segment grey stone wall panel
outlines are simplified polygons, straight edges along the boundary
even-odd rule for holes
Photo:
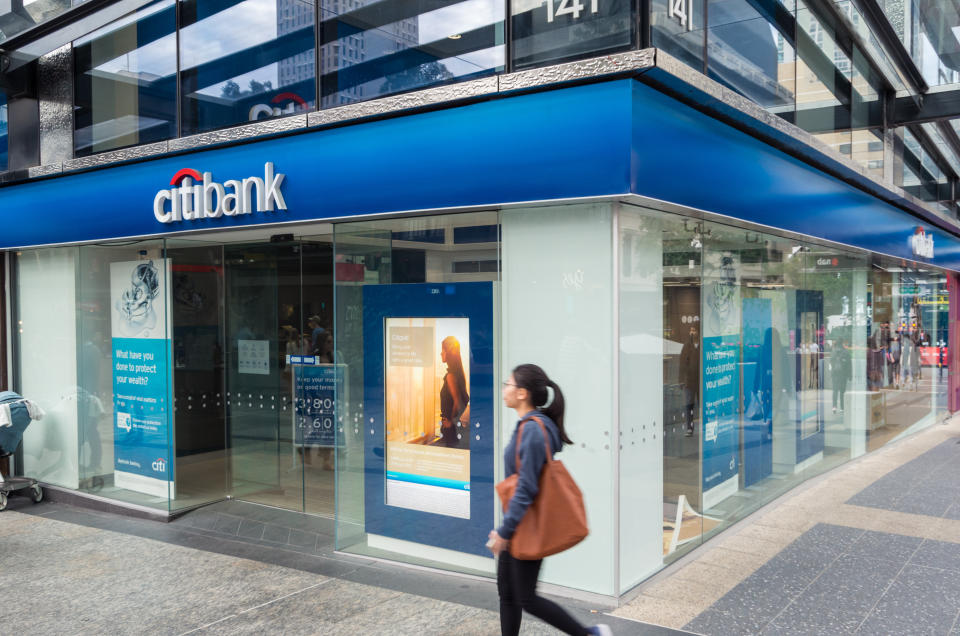
[[[169,150],[167,141],[163,141],[98,154],[69,160],[64,162],[64,170],[69,171],[95,167],[150,157],[165,154]]]
[[[276,134],[304,128],[307,124],[307,114],[294,115],[247,124],[170,140],[168,143],[170,152],[195,149],[207,146],[234,142],[251,138]]]
[[[66,45],[42,57],[38,62],[38,91],[39,113],[40,156],[41,165],[57,163],[73,158],[73,98],[72,45]]]

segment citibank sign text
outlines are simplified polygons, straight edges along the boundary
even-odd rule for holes
[[[153,209],[156,220],[163,223],[219,218],[223,216],[231,216],[287,209],[281,189],[285,174],[276,173],[272,161],[264,164],[264,177],[253,176],[238,180],[228,180],[223,183],[215,182],[210,172],[201,173],[192,169],[179,170],[172,178],[170,184],[173,188],[161,190],[155,195]]]

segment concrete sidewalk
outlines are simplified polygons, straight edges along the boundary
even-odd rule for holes
[[[960,417],[955,417],[815,478],[703,546],[646,584],[637,598],[613,612],[617,615],[704,634],[960,634]]]
[[[322,527],[313,546],[301,545],[308,532],[291,530],[283,543],[274,537],[245,538],[240,520],[230,520],[237,507],[227,506],[224,512],[198,511],[181,522],[166,524],[46,502],[34,506],[27,498],[14,498],[0,517],[0,584],[9,596],[0,606],[0,633],[21,636],[47,634],[379,634],[395,636],[429,634],[499,635],[498,600],[494,581],[456,576],[337,554],[324,544]],[[681,632],[608,615],[586,603],[560,599],[585,625],[607,622],[617,634],[664,636]],[[531,617],[524,617],[523,634],[550,634],[556,632]],[[330,521],[295,514],[303,525]],[[282,528],[276,518],[264,528]],[[259,507],[263,515],[277,510]]]

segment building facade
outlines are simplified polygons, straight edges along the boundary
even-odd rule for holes
[[[960,63],[955,36],[919,5],[689,0],[402,3],[281,0],[90,0],[37,16],[21,9],[0,17],[3,78],[0,94],[0,242],[6,286],[0,381],[42,405],[49,415],[26,433],[16,468],[59,491],[165,518],[230,497],[334,519],[338,550],[486,576],[495,568],[483,543],[501,515],[493,490],[516,422],[500,402],[499,387],[520,362],[539,363],[565,390],[570,445],[561,456],[585,494],[591,533],[582,544],[549,560],[543,580],[572,592],[616,600],[667,564],[807,479],[942,420],[960,405],[955,342],[960,241],[957,200],[960,141],[951,106]],[[453,416],[441,391],[451,373],[464,387]]]

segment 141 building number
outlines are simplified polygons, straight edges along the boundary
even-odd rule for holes
[[[547,11],[547,22],[552,23],[556,17],[567,15],[571,15],[573,19],[579,19],[582,12],[584,12],[586,7],[580,0],[545,0]],[[590,13],[594,14],[598,13],[598,0],[590,0]],[[554,7],[555,1],[558,6]]]
[[[693,21],[692,8],[693,0],[666,0],[668,5],[668,18],[677,18],[681,26],[688,31],[693,31]]]

